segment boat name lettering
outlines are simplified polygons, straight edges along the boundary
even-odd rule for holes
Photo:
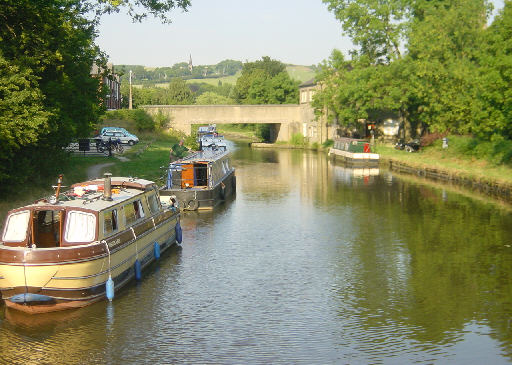
[[[120,240],[122,239],[118,238],[115,240],[110,242],[109,245],[110,246],[114,246],[120,243],[122,241]]]

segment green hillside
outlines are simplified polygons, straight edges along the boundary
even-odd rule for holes
[[[116,70],[121,76],[122,82],[128,82],[129,69],[133,72],[132,85],[165,87],[169,84],[169,80],[175,77],[181,77],[189,83],[206,83],[215,86],[219,86],[219,81],[223,84],[228,84],[235,85],[238,78],[241,74],[243,64],[238,61],[226,60],[214,65],[202,65],[194,66],[192,74],[188,69],[188,65],[185,63],[176,64],[171,67],[162,67],[158,68],[139,65],[117,65]],[[291,78],[303,82],[312,79],[315,75],[315,66],[293,65],[287,64],[286,69]],[[221,74],[226,76],[219,77]]]
[[[286,69],[291,78],[302,82],[307,81],[315,77],[315,71],[312,67],[308,66],[294,65],[288,65],[287,64]]]
[[[288,73],[292,79],[297,80],[301,82],[307,81],[315,77],[315,72],[312,67],[308,66],[296,65],[287,65],[286,69]],[[223,77],[213,78],[188,79],[186,83],[206,83],[215,86],[219,85],[219,80],[223,84],[228,84],[235,85],[238,78],[241,74],[241,71],[239,71],[234,75],[227,76]],[[160,83],[155,86],[166,87],[169,83]]]
[[[224,77],[212,78],[190,79],[186,80],[188,84],[189,83],[206,83],[211,85],[216,86],[219,84],[219,80],[223,84],[228,84],[235,85],[238,78],[241,74],[241,71],[238,71],[235,75],[225,76]]]

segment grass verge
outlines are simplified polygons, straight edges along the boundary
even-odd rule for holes
[[[409,153],[402,150],[396,150],[392,146],[384,145],[376,145],[375,152],[380,154],[381,159],[399,161],[407,164],[412,167],[420,169],[429,168],[433,168],[444,171],[454,176],[467,178],[476,181],[501,184],[512,184],[512,168],[506,165],[497,165],[486,159],[478,159],[474,157],[459,153],[449,147],[444,150],[438,146],[426,147],[417,152]]]

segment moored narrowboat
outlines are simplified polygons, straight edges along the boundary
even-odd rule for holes
[[[372,147],[370,142],[366,140],[349,138],[335,138],[333,147],[329,149],[328,155],[335,161],[339,160],[346,164],[359,166],[362,165],[378,165],[379,163],[380,156],[372,151]]]
[[[161,188],[160,193],[162,201],[167,202],[172,198],[176,200],[180,209],[185,210],[212,209],[221,201],[236,193],[236,181],[235,170],[231,164],[229,152],[222,149],[205,149],[199,152],[195,152],[184,158],[170,163],[166,170],[166,184]]]
[[[197,142],[199,145],[199,150],[203,151],[206,150],[227,150],[227,144],[222,135],[219,135],[216,129],[216,124],[205,126],[200,126],[198,129],[197,138]]]
[[[104,178],[72,185],[68,191],[60,193],[60,183],[54,196],[37,201],[32,204],[10,211],[6,218],[0,242],[0,292],[7,307],[30,313],[39,313],[81,307],[106,298],[112,299],[117,290],[134,278],[140,279],[142,269],[159,257],[163,251],[177,242],[181,243],[181,230],[178,212],[174,208],[161,203],[157,185],[151,181],[133,178],[113,177],[106,173]]]

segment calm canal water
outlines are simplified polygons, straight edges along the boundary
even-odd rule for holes
[[[360,171],[332,165],[322,153],[283,150],[253,150],[240,146],[233,154],[237,174],[238,196],[212,212],[185,214],[182,219],[184,242],[181,248],[173,248],[144,273],[142,282],[126,287],[111,304],[103,302],[78,310],[30,317],[0,307],[0,362],[27,364],[53,363],[116,364],[162,363],[215,364],[412,364],[496,364],[512,362],[512,211],[506,206],[467,196],[405,176],[398,176],[384,170]]]

